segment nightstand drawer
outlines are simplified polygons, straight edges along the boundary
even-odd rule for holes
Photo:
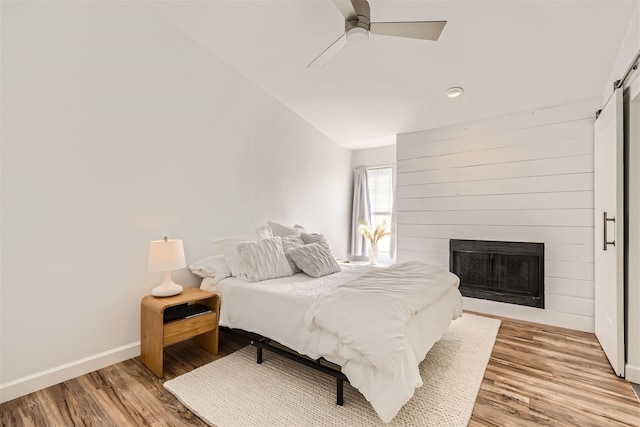
[[[165,346],[185,340],[197,335],[216,329],[217,325],[217,315],[214,311],[210,313],[204,314],[191,318],[182,319],[167,323],[164,326],[164,332],[163,345]]]

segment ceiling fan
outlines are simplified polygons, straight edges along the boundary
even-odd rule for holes
[[[366,44],[370,33],[380,35],[420,39],[437,41],[447,21],[420,21],[398,22],[370,22],[370,7],[367,0],[332,0],[345,18],[345,33],[341,36],[310,63],[307,68],[323,68],[335,54],[346,45],[359,46]]]

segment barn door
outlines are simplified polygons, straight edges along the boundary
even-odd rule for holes
[[[594,128],[594,206],[595,228],[595,333],[616,374],[623,377],[625,362],[624,331],[624,249],[623,234],[624,230],[623,203],[624,192],[623,169],[623,89],[617,89],[612,96],[596,120]]]

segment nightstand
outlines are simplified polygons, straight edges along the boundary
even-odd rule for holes
[[[218,354],[218,327],[220,300],[218,295],[196,288],[186,288],[179,295],[168,297],[156,297],[149,295],[144,297],[141,302],[141,362],[159,378],[163,376],[163,347],[192,338],[199,345],[213,354]],[[196,303],[205,306],[210,307],[213,311],[191,317],[186,317],[167,322],[163,321],[164,313],[167,308]]]

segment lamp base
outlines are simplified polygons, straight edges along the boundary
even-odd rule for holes
[[[181,293],[183,289],[182,286],[173,282],[170,276],[171,272],[165,272],[165,280],[159,285],[152,289],[152,295],[158,297],[167,297],[177,295]]]

